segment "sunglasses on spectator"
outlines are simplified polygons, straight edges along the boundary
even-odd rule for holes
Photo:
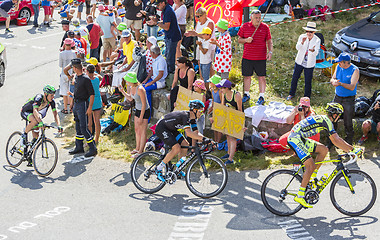
[[[199,18],[204,15],[197,15],[194,17]]]
[[[315,33],[312,31],[306,31],[306,33]]]

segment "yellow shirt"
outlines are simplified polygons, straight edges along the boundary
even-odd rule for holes
[[[131,40],[127,45],[125,41],[123,44],[123,53],[127,58],[127,63],[130,64],[133,59],[132,56],[133,50],[136,42],[135,40]]]

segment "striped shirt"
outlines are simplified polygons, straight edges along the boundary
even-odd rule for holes
[[[258,29],[253,37],[253,41],[250,43],[244,43],[244,45],[243,58],[249,60],[266,60],[267,51],[267,47],[266,42],[271,39],[271,35],[270,30],[267,24],[263,23],[261,23]],[[245,38],[252,37],[252,33],[253,34],[257,28],[253,26],[252,22],[248,22],[243,24],[238,33],[238,34],[241,38]]]

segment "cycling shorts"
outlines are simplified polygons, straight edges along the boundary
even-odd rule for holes
[[[297,155],[302,163],[304,163],[307,159],[311,158],[311,153],[314,153],[317,145],[316,141],[315,141],[311,139],[306,139],[301,136],[297,133],[291,132],[288,138],[287,142],[290,147]]]
[[[21,114],[20,114],[22,118],[22,119],[26,120],[30,122],[30,116],[34,115],[33,114],[32,112],[21,111]]]
[[[157,125],[155,131],[156,131],[156,135],[167,145],[171,148],[176,144],[178,143],[181,144],[184,139],[184,136],[180,133],[177,131],[173,132],[173,131],[167,129],[165,125],[161,120]]]

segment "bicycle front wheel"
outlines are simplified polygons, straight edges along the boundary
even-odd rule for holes
[[[165,185],[165,183],[158,179],[155,173],[155,169],[157,165],[161,162],[161,157],[162,155],[156,152],[152,151],[148,151],[143,153],[136,158],[133,162],[131,168],[131,177],[132,181],[136,188],[145,193],[151,194],[157,192],[162,189]],[[165,175],[167,170],[165,166],[161,174]]]
[[[202,161],[198,160],[197,158],[193,159],[188,168],[186,176],[186,183],[190,191],[197,196],[203,198],[208,198],[213,197],[221,193],[227,184],[228,176],[226,168],[224,164],[218,157],[211,155],[204,155]]]
[[[21,146],[21,137],[22,133],[18,131],[17,131],[13,133],[12,133],[7,142],[6,147],[6,157],[8,164],[12,167],[18,167],[22,162],[23,161],[24,147]]]
[[[36,147],[34,151],[33,158],[33,166],[38,175],[43,177],[47,176],[52,173],[56,166],[58,159],[58,152],[57,148],[55,144],[51,139],[45,138],[45,140],[41,141]]]
[[[291,170],[277,170],[269,175],[264,181],[261,188],[261,198],[263,202],[265,207],[271,212],[277,215],[282,216],[289,216],[294,214],[301,210],[302,206],[298,203],[294,201],[294,197],[296,196],[300,186],[302,179],[302,177]]]
[[[356,169],[347,170],[347,176],[341,172],[338,174],[332,182],[330,190],[330,196],[332,203],[337,210],[342,213],[349,216],[358,216],[363,214],[370,210],[376,201],[377,193],[375,182],[373,180],[368,174],[360,170]]]

